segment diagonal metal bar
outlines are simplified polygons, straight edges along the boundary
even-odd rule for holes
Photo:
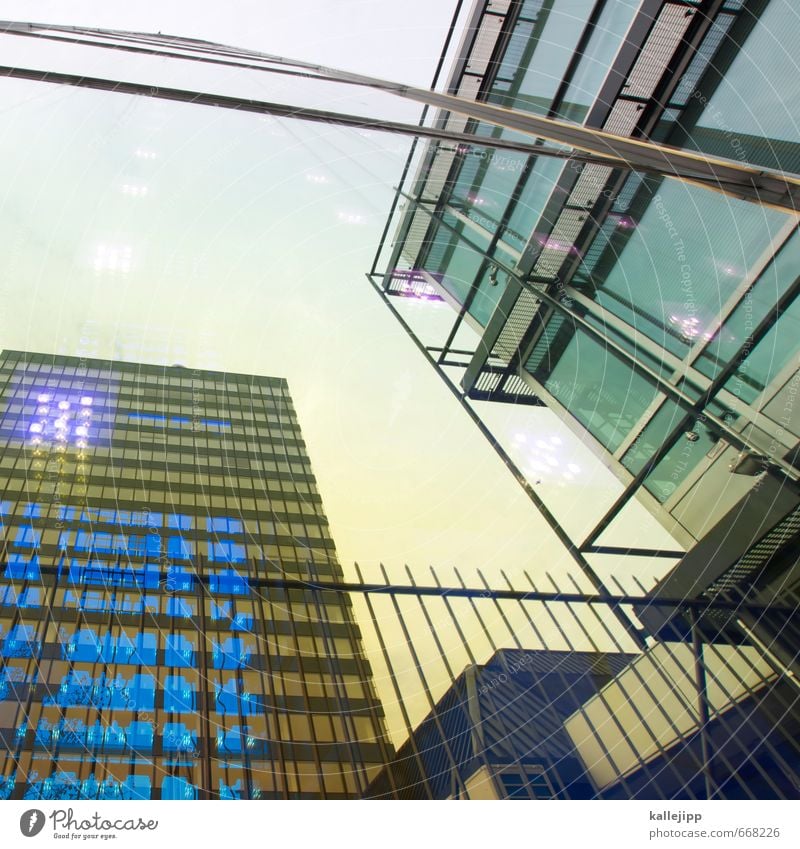
[[[132,32],[52,26],[24,22],[0,21],[0,29],[8,34],[29,35],[37,31],[75,32],[113,39],[142,39],[167,46],[177,46],[200,53],[212,52],[258,59],[265,63],[263,70],[272,71],[271,65],[312,73],[322,80],[366,87],[466,116],[475,120],[523,133],[588,154],[594,162],[599,160],[644,173],[655,173],[698,185],[741,199],[790,211],[800,210],[800,179],[786,173],[744,165],[735,161],[692,152],[605,132],[597,129],[430,90],[317,64],[254,51],[245,51],[211,42]],[[96,42],[96,46],[114,49],[114,43]],[[184,58],[191,60],[196,58],[188,53]]]

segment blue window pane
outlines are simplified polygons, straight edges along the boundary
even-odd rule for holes
[[[195,645],[187,638],[180,635],[168,635],[165,639],[165,663],[169,666],[190,667],[195,667]]]
[[[263,711],[258,699],[254,694],[246,690],[243,679],[239,678],[230,678],[221,685],[215,680],[214,684],[215,692],[215,710],[219,713],[225,715],[229,714],[252,715]]]
[[[167,552],[170,558],[179,559],[192,559],[195,553],[195,546],[194,542],[190,540],[186,540],[181,537],[168,537]]]
[[[173,515],[168,515],[167,522],[169,528],[181,530],[188,530],[193,528],[194,524],[194,520],[192,516],[183,514],[175,514]]]
[[[10,629],[3,643],[3,648],[2,653],[4,657],[25,658],[30,658],[38,655],[41,648],[41,643],[36,638],[36,631],[34,626],[26,625],[15,625]]]
[[[170,597],[167,606],[167,615],[176,618],[191,618],[197,615],[197,607],[195,601],[192,599],[176,597]]]
[[[240,563],[245,562],[246,556],[246,549],[244,545],[231,541],[221,540],[217,542],[209,542],[208,547],[209,555],[209,559],[214,562],[219,562]]]
[[[169,776],[163,779],[161,787],[161,800],[194,800],[198,798],[198,791],[196,786],[183,779]]]
[[[42,514],[41,504],[40,506],[38,503],[27,503],[24,509],[23,516],[26,518],[40,518]]]
[[[164,751],[193,752],[197,751],[197,742],[198,736],[197,731],[186,727],[184,723],[165,723],[162,738],[162,746]]]
[[[236,637],[232,638],[227,638],[221,645],[213,642],[213,666],[217,669],[236,669],[246,666],[253,652],[254,645],[245,642],[242,638]]]
[[[41,533],[31,526],[21,526],[18,530],[14,541],[17,546],[24,547],[31,547],[38,546],[40,542]]]
[[[7,566],[4,575],[7,578],[25,580],[40,580],[40,565],[38,556],[28,557],[23,555],[11,553],[8,556]]]
[[[209,575],[209,585],[212,593],[218,593],[229,595],[245,594],[249,593],[249,583],[246,577],[238,573],[234,570],[220,570],[220,573]]]
[[[239,520],[231,517],[221,516],[219,517],[208,517],[206,521],[207,530],[210,532],[225,533],[243,533],[243,523]]]
[[[195,686],[181,675],[167,675],[164,686],[164,710],[181,713],[186,712],[194,712],[196,708],[196,693]]]

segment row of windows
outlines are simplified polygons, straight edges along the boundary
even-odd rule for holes
[[[184,626],[191,621],[196,627],[198,615],[205,615],[207,632],[252,632],[263,615],[265,622],[273,623],[271,627],[278,630],[286,626],[276,624],[291,622],[303,628],[306,624],[323,625],[330,629],[352,621],[349,608],[336,601],[329,601],[312,606],[288,601],[253,601],[243,596],[231,598],[208,597],[202,602],[196,597],[182,594],[185,576],[192,580],[192,573],[180,570],[170,569],[166,573],[168,577],[159,584],[168,593],[128,592],[121,588],[102,589],[76,586],[71,589],[57,589],[53,597],[51,611],[69,611],[70,621],[74,620],[74,611],[79,610],[88,614],[110,614],[125,616],[161,616],[177,622],[170,627]],[[0,583],[0,607],[37,611],[44,606],[46,587]],[[0,618],[8,631],[13,624],[10,616]]]
[[[198,418],[209,416],[237,422],[244,422],[253,420],[285,425],[297,425],[297,419],[290,407],[267,405],[255,407],[250,404],[237,404],[228,399],[223,402],[219,394],[183,398],[179,396],[165,395],[143,401],[143,396],[122,394],[83,396],[89,390],[82,388],[77,393],[60,392],[48,389],[47,395],[54,397],[54,403],[44,404],[40,399],[44,396],[40,388],[19,388],[15,390],[8,388],[1,394],[11,412],[25,411],[32,415],[38,411],[57,412],[58,408],[53,409],[55,403],[65,401],[75,407],[79,406],[74,394],[93,399],[89,411],[95,414],[123,408],[155,413],[161,412],[179,415],[193,414]],[[168,403],[172,400],[179,403]]]
[[[36,364],[7,358],[0,363],[0,372],[10,372],[22,380],[42,381],[42,375],[54,376],[43,379],[48,383],[55,383],[57,379],[65,379],[76,378],[81,380],[100,381],[113,381],[115,386],[119,381],[123,386],[128,381],[132,386],[142,382],[150,385],[163,384],[171,387],[202,388],[213,390],[226,389],[231,392],[271,395],[282,395],[288,398],[285,381],[279,378],[262,378],[235,380],[232,375],[221,374],[217,379],[200,376],[177,376],[174,371],[165,369],[157,374],[149,374],[136,369],[129,370],[103,369],[92,367],[78,367],[67,365]]]

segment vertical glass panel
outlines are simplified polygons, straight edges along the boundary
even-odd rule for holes
[[[751,265],[766,249],[786,219],[785,214],[753,204],[736,201],[706,190],[665,180],[625,245],[619,258],[602,281],[596,279],[598,303],[680,357],[697,339],[710,338],[709,324],[742,281]]]
[[[656,389],[602,345],[581,332],[577,332],[571,338],[549,374],[541,377],[546,388],[606,447],[612,451],[616,449],[655,397]]]
[[[583,121],[607,74],[617,51],[639,5],[635,0],[616,0],[606,4],[573,76],[563,103],[559,110],[559,116],[571,121]]]

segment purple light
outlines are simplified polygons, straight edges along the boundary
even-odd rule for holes
[[[80,404],[83,406],[89,406],[92,404],[93,400],[94,399],[90,396],[85,396],[80,399]]]
[[[61,410],[67,410],[71,407],[68,401],[62,401],[58,403],[58,408]]]
[[[60,418],[55,420],[54,424],[55,428],[61,430],[66,429],[67,424],[66,419]]]
[[[33,433],[41,433],[43,428],[41,424],[39,423],[33,423],[32,425],[31,423],[29,430]]]
[[[84,437],[88,435],[88,428],[85,426],[77,426],[75,431],[76,436]]]
[[[50,401],[51,400],[51,396],[47,394],[40,394],[37,399],[39,403],[46,403]]]
[[[49,411],[49,407],[45,406],[41,406],[37,408],[37,414],[40,415],[47,415]]]

